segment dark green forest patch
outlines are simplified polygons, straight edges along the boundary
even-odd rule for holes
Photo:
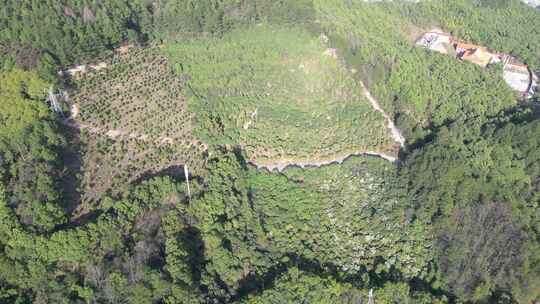
[[[0,303],[369,303],[528,303],[539,302],[540,270],[540,122],[535,99],[520,104],[501,78],[499,68],[485,69],[413,47],[413,40],[422,30],[438,26],[460,38],[512,54],[535,68],[538,64],[538,13],[516,0],[473,0],[369,3],[337,0],[210,0],[20,1],[4,0],[0,5]],[[282,172],[258,171],[249,160],[324,158],[361,149],[396,152],[381,114],[374,112],[361,94],[362,80],[409,139],[396,164],[370,157],[355,157],[318,168],[289,167]],[[52,84],[70,91],[73,119],[67,121],[51,110],[45,95]],[[75,64],[101,63],[80,79],[57,78],[56,70]],[[128,44],[136,46],[126,53],[114,48]],[[165,45],[162,49],[142,45]]]

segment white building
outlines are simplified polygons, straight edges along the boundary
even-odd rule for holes
[[[520,92],[521,95],[528,98],[532,97],[538,85],[538,78],[527,66],[522,64],[514,63],[509,62],[504,65],[503,73],[503,77],[507,84],[514,90]]]

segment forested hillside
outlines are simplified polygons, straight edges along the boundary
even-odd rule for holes
[[[249,160],[260,165],[284,162],[332,159],[336,155],[346,155],[361,151],[376,151],[394,153],[394,144],[386,129],[383,116],[375,111],[360,93],[362,89],[351,72],[338,59],[333,50],[326,45],[324,36],[320,37],[314,36],[302,29],[291,27],[260,26],[249,30],[235,30],[219,38],[193,40],[189,43],[172,44],[163,50],[180,75],[189,75],[191,108],[196,114],[198,125],[197,135],[208,143],[241,144]]]
[[[480,66],[415,47],[415,41],[425,32],[437,27],[461,39],[510,54],[537,70],[540,62],[540,13],[519,1],[454,0],[370,2],[341,0],[151,0],[65,1],[1,0],[0,9],[0,303],[177,303],[196,304],[239,303],[430,303],[540,303],[540,94],[528,100],[515,94],[501,77],[501,65]]]

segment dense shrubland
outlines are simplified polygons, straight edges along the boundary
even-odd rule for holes
[[[14,64],[25,67],[36,67],[45,75],[51,75],[57,65],[65,66],[107,54],[112,49],[123,43],[147,44],[156,41],[174,41],[205,34],[219,34],[238,26],[266,21],[274,23],[309,23],[313,21],[313,7],[310,0],[288,1],[259,0],[249,1],[223,0],[138,0],[86,1],[60,1],[50,0],[40,1],[24,0],[20,1],[2,0],[0,7],[0,63],[9,66]]]
[[[202,34],[219,36],[233,29],[247,25],[256,24],[263,22],[274,24],[313,24],[314,9],[310,0],[285,1],[259,0],[247,1],[225,0],[214,0],[206,1],[184,0],[177,1],[171,0],[155,1],[152,33],[157,39],[167,42],[181,41],[186,38],[196,37]]]
[[[406,5],[400,9],[402,16],[422,26],[436,26],[444,29],[463,40],[485,45],[496,51],[511,54],[536,69],[540,68],[540,42],[537,38],[540,33],[540,19],[537,11],[531,9],[518,0],[502,1],[475,0],[469,1],[465,0],[426,1],[416,7]]]
[[[364,288],[377,286],[377,277],[396,276],[405,279],[430,276],[428,269],[431,236],[422,223],[407,217],[408,204],[399,204],[394,195],[398,193],[395,168],[381,160],[374,160],[359,158],[349,160],[340,166],[336,165],[319,169],[287,169],[282,176],[243,168],[241,154],[220,156],[209,162],[208,188],[199,199],[192,200],[192,207],[207,256],[206,270],[228,286],[227,290],[235,292],[260,286],[242,286],[247,278],[252,278],[256,284],[277,267],[294,263],[308,262],[328,271],[349,282],[353,282]]]
[[[332,51],[324,44],[324,37],[317,37],[300,28],[285,28],[262,25],[249,30],[236,30],[220,38],[198,39],[185,43],[170,45],[163,49],[174,65],[178,75],[188,78],[190,108],[196,115],[197,124],[196,136],[211,144],[241,144],[246,151],[249,159],[260,164],[272,163],[282,160],[315,161],[358,151],[391,151],[393,144],[385,125],[382,115],[374,110],[363,95],[363,90],[353,78],[353,74],[336,59]]]
[[[21,221],[27,225],[28,229],[44,232],[49,231],[66,220],[63,208],[62,191],[60,184],[62,174],[63,164],[59,162],[58,154],[65,144],[65,139],[59,133],[59,128],[54,116],[43,101],[49,85],[39,78],[36,73],[19,70],[0,72],[0,97],[2,109],[0,113],[0,177],[5,186],[5,190],[9,197],[7,203],[17,214]]]
[[[528,303],[540,300],[540,124],[536,104],[519,104],[496,72],[411,47],[413,39],[423,29],[438,25],[460,37],[511,53],[534,65],[538,60],[538,14],[517,1],[428,1],[421,4],[394,3],[364,4],[357,1],[111,1],[83,2],[3,1],[0,9],[0,53],[7,63],[0,73],[0,303],[367,303],[371,291],[376,303]],[[360,157],[320,168],[290,168],[281,173],[258,171],[246,163],[253,154],[246,142],[253,146],[281,146],[302,151],[323,151],[318,145],[325,132],[335,142],[332,153],[352,143],[386,146],[383,123],[360,107],[362,100],[355,84],[360,78],[381,101],[384,107],[406,132],[409,142],[399,168],[381,160]],[[36,69],[23,70],[11,67],[37,67],[44,77],[49,66],[85,61],[125,41],[166,43],[163,51],[175,65],[176,76],[155,49],[137,50],[108,59],[109,68],[73,83],[72,100],[82,105],[78,122],[89,125],[79,133],[57,120],[43,100],[50,82],[43,81]],[[279,105],[262,131],[243,125],[263,99]],[[326,113],[335,110],[340,121],[307,118],[294,110],[295,103]],[[292,73],[307,58],[319,69],[309,77]],[[281,128],[306,141],[278,141],[274,136]],[[189,181],[190,194],[180,165],[185,162],[195,170]],[[205,156],[190,130],[209,143]],[[337,48],[338,59],[320,56],[327,47]],[[345,106],[340,111],[324,106],[323,99]],[[369,131],[353,118],[365,114]],[[115,129],[122,132],[113,137],[95,131]],[[329,47],[319,40],[323,31],[329,39]],[[324,123],[346,125],[334,130]],[[265,119],[263,106],[255,114]],[[267,89],[268,80],[281,80]]]
[[[538,149],[540,145],[536,135],[539,131],[538,120],[522,122],[523,117],[531,116],[518,113],[514,121],[498,120],[483,126],[471,124],[464,125],[453,124],[440,130],[434,140],[412,154],[407,161],[401,174],[409,180],[409,193],[416,198],[416,215],[426,220],[433,219],[438,220],[442,231],[440,253],[444,258],[439,261],[446,286],[462,298],[478,300],[486,298],[495,291],[510,293],[522,301],[538,297],[534,288],[538,287],[539,257],[535,251],[538,246],[538,179]]]
[[[395,12],[402,8],[397,4],[376,5],[363,3],[347,4],[341,1],[315,1],[322,17],[322,26],[331,38],[331,43],[341,50],[346,62],[352,67],[360,71],[357,75],[365,80],[372,91],[381,101],[385,109],[392,112],[397,123],[405,132],[410,144],[424,139],[431,131],[454,121],[474,120],[479,122],[496,115],[500,112],[515,106],[515,96],[497,71],[482,69],[472,64],[459,62],[449,57],[413,47],[413,41],[421,31],[415,24]]]

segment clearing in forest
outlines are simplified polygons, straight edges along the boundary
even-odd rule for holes
[[[165,58],[157,54],[156,49],[134,49],[127,53],[115,55],[108,63],[108,68],[89,73],[77,81],[78,90],[70,94],[73,109],[80,111],[72,123],[81,130],[81,140],[83,148],[83,168],[82,185],[85,195],[82,203],[97,200],[103,192],[111,190],[118,191],[120,186],[149,174],[155,174],[165,169],[187,165],[190,171],[197,172],[202,166],[205,145],[192,137],[192,115],[187,110],[185,99],[181,94],[182,80],[169,69]]]
[[[248,159],[255,164],[262,166],[278,163],[309,162],[319,162],[333,159],[337,156],[371,151],[395,155],[399,146],[393,140],[383,115],[373,109],[364,95],[362,86],[355,80],[354,75],[338,58],[335,50],[328,47],[325,36],[318,37],[300,28],[283,28],[266,25],[233,31],[219,38],[213,37],[201,38],[179,44],[166,45],[163,50],[182,79],[187,79],[190,93],[189,109],[196,114],[196,136],[211,144],[240,144],[246,152]]]

